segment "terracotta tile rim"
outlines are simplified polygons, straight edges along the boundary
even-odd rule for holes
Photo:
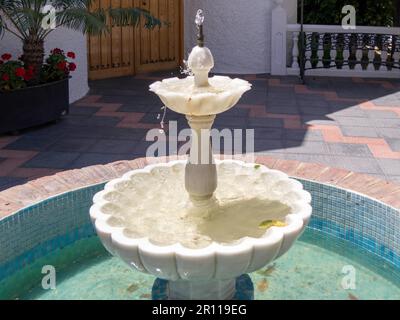
[[[98,165],[60,172],[52,176],[42,177],[24,184],[0,192],[0,220],[13,215],[22,210],[44,201],[64,194],[100,184],[119,177],[124,173],[135,169],[142,168],[151,163],[157,163],[188,158],[185,156],[173,157],[145,158],[139,158],[132,160],[123,160],[103,165]],[[280,170],[295,178],[336,187],[374,200],[397,210],[400,210],[400,185],[366,175],[324,165],[293,160],[285,160],[274,157],[256,155],[254,159],[256,163],[264,165],[271,169]],[[246,156],[234,156],[236,160],[246,160]]]

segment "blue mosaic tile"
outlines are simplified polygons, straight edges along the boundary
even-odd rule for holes
[[[5,278],[27,265],[44,256],[54,251],[67,246],[79,240],[95,235],[95,231],[90,221],[89,212],[93,197],[96,193],[104,188],[104,184],[99,184],[54,197],[24,209],[13,215],[0,220],[0,280]],[[369,252],[379,257],[396,268],[400,268],[400,215],[398,210],[373,199],[339,188],[306,180],[298,179],[312,195],[313,216],[308,227],[340,239],[348,241]]]

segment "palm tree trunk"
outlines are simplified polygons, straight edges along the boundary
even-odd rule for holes
[[[34,68],[33,81],[37,82],[39,80],[40,72],[43,64],[44,54],[44,44],[43,40],[39,40],[30,38],[28,38],[23,41],[23,55],[22,59],[26,67],[32,66]]]

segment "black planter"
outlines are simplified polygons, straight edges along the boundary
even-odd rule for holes
[[[4,133],[13,132],[47,123],[58,120],[63,115],[68,114],[69,110],[69,78],[54,82],[4,93],[0,93],[0,133]]]

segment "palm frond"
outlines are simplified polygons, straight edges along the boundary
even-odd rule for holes
[[[12,1],[8,0],[0,0],[0,13],[2,17],[3,21],[3,30],[6,30],[12,33],[21,38],[23,38],[27,35],[26,32],[27,28],[26,21],[25,17],[23,17],[23,13],[18,12],[25,8],[30,8],[25,5],[21,0]]]
[[[161,21],[157,18],[151,15],[149,11],[139,8],[111,8],[107,10],[113,24],[120,26],[135,26],[135,27],[139,26],[141,19],[144,18],[145,20],[144,26],[150,29],[156,27],[156,26],[161,27]]]
[[[86,9],[74,8],[70,9],[67,9],[57,14],[57,25],[58,27],[62,26],[68,28],[79,31],[83,33],[96,34],[101,34],[108,31],[106,20],[106,15],[105,11],[101,9],[91,12]]]
[[[48,15],[41,12],[46,4],[51,4],[56,10],[56,26],[69,28],[84,33],[99,35],[110,31],[110,25],[125,26],[131,26],[138,27],[143,20],[145,28],[161,27],[162,22],[148,11],[140,8],[110,8],[90,10],[93,0],[54,0],[50,1],[44,0],[0,0],[0,35],[6,30],[17,35],[20,39],[25,39],[29,37],[44,40],[53,29],[46,30],[42,28],[42,21]],[[6,25],[6,20],[10,25]]]
[[[13,21],[18,23],[19,27],[26,32],[29,30],[38,30],[40,29],[42,20],[45,16],[42,12],[29,7],[19,7],[12,10],[14,11],[10,13],[10,17]]]
[[[57,10],[64,9],[73,8],[78,9],[76,8],[85,9],[90,8],[90,6],[93,1],[94,0],[52,0],[51,3],[52,7],[53,5]]]

